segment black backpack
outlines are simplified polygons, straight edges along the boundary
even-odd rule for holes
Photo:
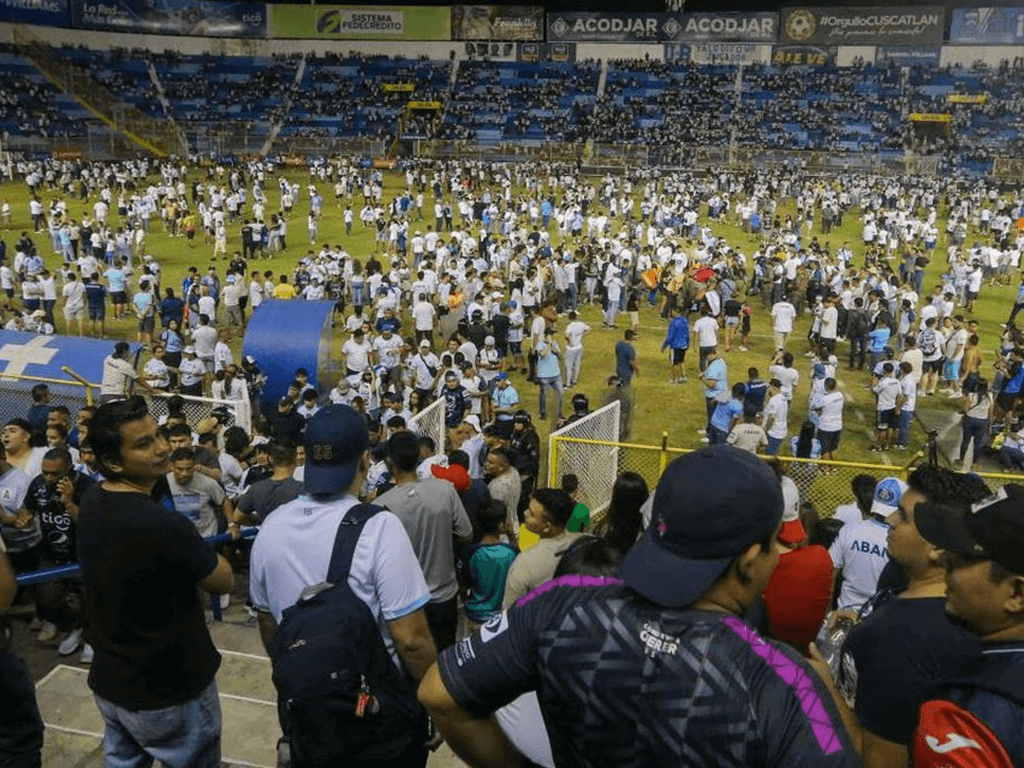
[[[355,548],[367,520],[383,508],[362,504],[353,507],[339,525],[326,582],[306,588],[297,603],[284,611],[278,631],[269,650],[273,666],[273,681],[277,690],[282,729],[291,746],[293,768],[317,768],[355,761],[387,761],[402,755],[414,739],[425,735],[419,725],[425,721],[425,712],[417,701],[414,681],[394,664],[381,636],[378,624],[370,609],[349,587],[347,580]]]

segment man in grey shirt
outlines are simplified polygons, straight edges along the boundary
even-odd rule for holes
[[[292,444],[272,442],[268,446],[268,455],[273,471],[271,477],[255,482],[236,501],[236,511],[244,516],[244,522],[254,525],[260,525],[269,514],[280,506],[297,498],[303,493],[303,483],[293,478],[296,465],[296,448]]]
[[[492,448],[488,453],[484,463],[484,471],[486,476],[490,478],[488,489],[492,498],[504,502],[508,515],[508,533],[509,541],[513,546],[518,547],[519,521],[517,511],[521,493],[522,483],[519,473],[511,464],[511,459],[507,451],[502,448]]]
[[[401,431],[391,436],[386,445],[386,458],[395,482],[395,487],[377,498],[376,503],[387,508],[399,518],[407,532],[431,593],[431,600],[425,607],[426,618],[437,648],[442,649],[455,644],[458,619],[457,600],[458,587],[456,578],[454,546],[456,538],[459,543],[470,543],[472,535],[472,525],[457,492],[450,482],[432,477],[418,479],[416,470],[420,460],[418,440],[413,432]]]

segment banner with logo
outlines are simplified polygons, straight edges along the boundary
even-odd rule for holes
[[[572,43],[539,43],[527,42],[518,44],[517,49],[517,61],[529,62],[549,61],[554,62],[576,62],[576,45]]]
[[[770,62],[772,57],[772,46],[746,43],[707,43],[690,43],[689,61],[699,64],[741,64],[745,65]]]
[[[672,43],[664,45],[664,60],[667,62],[686,62],[690,61],[691,53],[691,45],[683,43]]]
[[[988,94],[977,94],[949,93],[947,97],[948,103],[961,104],[985,104],[988,100]]]
[[[940,60],[940,48],[936,46],[911,47],[905,46],[876,46],[875,61],[876,66],[885,66],[889,64],[894,64],[901,67],[918,65],[932,67],[938,67]]]
[[[308,6],[274,4],[269,7],[269,33],[272,38],[360,40],[409,40],[434,41],[451,40],[451,13],[449,7],[380,6],[371,7],[314,5]]]
[[[878,7],[792,7],[781,10],[779,42],[784,43],[846,45],[938,45],[942,43],[945,15],[942,6]]]
[[[0,20],[45,26],[70,26],[71,18],[68,7],[67,0],[0,0]]]
[[[996,45],[1000,44],[1015,45],[1024,44],[1024,7],[973,7],[953,9],[950,23],[949,38],[950,43],[960,43]]]
[[[776,46],[773,51],[772,58],[772,65],[805,65],[821,67],[832,65],[836,57],[836,48],[827,46]]]
[[[265,38],[267,34],[267,5],[262,3],[236,2],[195,2],[191,0],[163,0],[158,4],[140,0],[71,0],[72,26],[105,31],[174,35],[249,38]]]
[[[603,13],[549,13],[547,17],[547,38],[549,42],[560,41],[654,42],[668,42],[676,40],[682,31],[682,17],[670,14],[650,12],[604,14]]]
[[[762,13],[691,13],[682,15],[682,30],[678,39],[690,42],[755,42],[776,43],[778,28],[778,14],[773,12]]]
[[[538,41],[544,40],[544,11],[542,6],[520,6],[456,5],[451,8],[451,40]]]
[[[952,122],[953,116],[947,113],[910,113],[909,119],[914,122],[924,122],[947,123]]]

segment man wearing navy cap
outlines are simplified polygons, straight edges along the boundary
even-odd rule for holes
[[[328,405],[309,419],[305,433],[304,495],[277,508],[264,522],[251,550],[250,593],[264,645],[269,649],[285,610],[295,604],[305,588],[325,582],[339,524],[358,503],[357,497],[369,468],[369,433],[364,417],[347,405]],[[415,680],[421,679],[437,654],[423,610],[431,596],[405,528],[395,515],[382,509],[367,520],[358,540],[348,576],[349,586],[377,618],[384,642],[396,665],[407,670]],[[423,740],[417,737],[395,765],[412,768],[426,764],[425,732]]]
[[[946,589],[945,613],[949,619],[971,631],[982,643],[981,661],[973,673],[947,682],[921,708],[912,748],[916,768],[1012,768],[1024,765],[1024,486],[1009,484],[993,496],[967,508],[934,501],[916,507],[917,527],[924,538],[943,551]]]
[[[727,445],[706,446],[669,464],[654,495],[651,525],[621,563],[621,578],[565,576],[541,585],[469,637],[442,653],[421,684],[420,694],[450,746],[471,766],[527,766],[489,715],[527,690],[536,690],[551,740],[555,764],[579,766],[770,766],[854,766],[860,763],[825,687],[797,652],[763,639],[741,618],[762,593],[780,556],[776,540],[782,524],[783,497],[779,480],[769,467],[754,455]]]

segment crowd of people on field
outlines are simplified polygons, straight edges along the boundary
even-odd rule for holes
[[[154,185],[129,167],[24,166],[31,191],[59,196],[84,184],[86,201],[124,194],[127,206],[107,223],[133,227],[147,196],[210,208],[214,224],[232,222],[231,253],[215,241],[206,274],[190,269],[178,298],[151,257],[131,253],[126,263],[139,265],[138,340],[153,351],[139,373],[123,340],[105,362],[100,407],[71,415],[49,406],[41,389],[31,411],[4,426],[3,537],[17,571],[75,561],[59,544],[76,541],[83,582],[48,582],[20,597],[35,606],[40,640],[72,654],[88,640],[92,684],[113,748],[211,761],[220,748],[214,675],[218,665],[195,584],[217,594],[231,592],[232,566],[201,539],[260,526],[248,562],[251,608],[274,664],[284,664],[276,635],[297,631],[288,610],[333,570],[335,551],[349,551],[351,592],[370,609],[391,662],[414,678],[442,736],[473,765],[514,764],[509,742],[536,764],[600,764],[605,756],[703,751],[712,763],[740,748],[729,738],[652,728],[729,665],[737,680],[757,681],[761,711],[729,686],[721,691],[720,716],[747,724],[741,733],[784,734],[756,744],[757,753],[814,765],[926,763],[950,718],[979,713],[967,738],[1014,755],[1014,687],[985,687],[1002,670],[976,639],[1020,640],[1022,564],[1005,537],[1020,536],[1024,505],[1014,485],[994,499],[978,478],[929,466],[901,479],[858,476],[848,510],[808,510],[804,467],[771,467],[752,453],[835,458],[844,426],[843,383],[870,387],[879,452],[909,446],[916,400],[943,394],[963,401],[965,451],[983,449],[998,425],[1007,460],[1014,459],[1024,342],[1014,325],[1020,294],[1003,328],[984,327],[971,317],[980,293],[1012,283],[1020,258],[1016,227],[1022,204],[1019,193],[955,180],[851,176],[828,180],[784,172],[579,177],[570,167],[410,163],[404,191],[385,201],[381,174],[336,161],[314,165],[306,191],[255,162],[188,184],[188,168],[166,163]],[[617,330],[620,310],[629,321],[618,338],[606,398],[623,401],[619,438],[627,438],[640,368],[688,385],[687,356],[706,401],[706,446],[669,466],[652,491],[640,475],[620,474],[606,515],[592,524],[574,475],[542,488],[540,442],[521,382],[538,386],[537,416],[558,423],[586,416],[591,403],[577,391],[567,418],[563,392],[577,383],[587,334]],[[331,299],[344,335],[339,378],[323,393],[298,369],[282,397],[265,405],[258,359],[235,360],[231,340],[261,300]],[[284,217],[334,184],[337,216],[359,202],[372,209],[376,245],[365,258],[314,239],[295,267],[260,274],[244,236],[249,206]],[[132,386],[146,392],[250,399],[258,415],[251,435],[218,414],[193,424],[177,399],[159,424]],[[415,721],[401,736],[382,740],[396,766],[426,761],[427,718],[404,690]],[[597,703],[617,696],[613,666],[626,662],[628,691],[649,687],[658,706],[639,717]],[[666,362],[639,359],[634,344],[641,317],[667,321]],[[818,708],[813,722],[784,678],[765,680],[764,665],[798,669]],[[16,285],[66,253],[32,254],[20,239],[10,268]],[[414,431],[416,416],[434,400],[444,401],[445,443]],[[150,717],[172,705],[190,737],[163,741],[151,735]],[[310,760],[301,709],[282,714],[288,752]],[[730,378],[727,364],[755,344],[769,349],[770,363]],[[789,426],[804,354],[811,384],[800,430]],[[167,597],[159,620],[122,585],[138,582]],[[604,748],[566,712],[595,706]],[[859,218],[860,242],[833,245],[831,233],[847,217]],[[541,634],[563,639],[540,670],[532,667]],[[579,319],[588,301],[602,304],[600,331]],[[924,283],[929,261],[945,256],[943,276],[932,289]],[[679,661],[697,647],[715,649],[707,667]],[[330,548],[350,514],[359,540]],[[92,265],[61,264],[66,290]],[[165,563],[179,579],[156,585],[152,562]],[[682,677],[670,698],[655,693],[667,673]],[[942,617],[942,578],[953,583],[944,607],[967,631]],[[933,686],[955,681],[956,693],[929,701]],[[160,631],[135,639],[133,628],[155,621]],[[741,237],[715,234],[723,220],[735,224]],[[139,547],[111,549],[112,531]],[[39,219],[69,227],[65,210]],[[792,334],[811,317],[806,346]],[[993,572],[958,586],[981,565]],[[885,693],[899,675],[901,699]],[[981,364],[999,346],[995,368]],[[994,701],[1009,714],[989,718]],[[631,648],[621,661],[609,647]],[[884,641],[891,655],[869,653]]]

